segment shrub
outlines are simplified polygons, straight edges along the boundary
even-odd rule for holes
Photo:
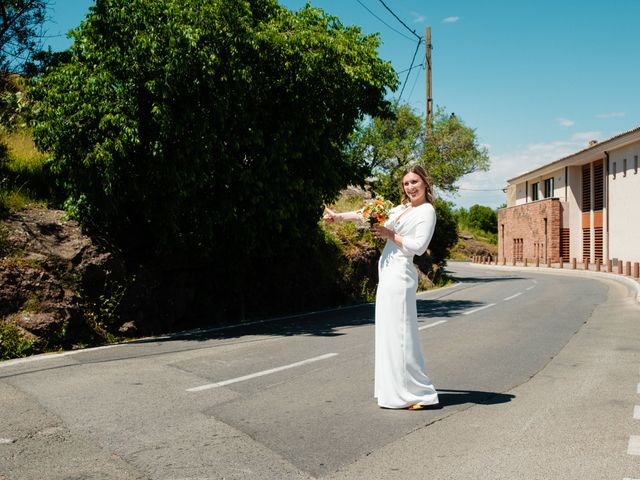
[[[0,360],[5,360],[15,358],[24,357],[31,354],[34,346],[33,342],[23,337],[18,328],[14,325],[0,320]]]
[[[274,243],[300,247],[314,231],[323,203],[334,198],[346,182],[359,180],[361,168],[342,153],[359,118],[386,109],[385,92],[397,82],[390,64],[377,58],[378,38],[363,35],[357,27],[344,27],[337,19],[309,6],[294,14],[273,0],[255,1],[193,0],[99,0],[74,35],[71,61],[53,68],[38,82],[33,94],[41,101],[35,134],[39,147],[53,154],[52,167],[66,191],[66,206],[87,230],[108,236],[130,253],[138,255],[185,255],[197,260],[229,262],[231,281],[239,282],[254,258],[275,255]],[[222,258],[217,253],[231,249],[236,254]]]

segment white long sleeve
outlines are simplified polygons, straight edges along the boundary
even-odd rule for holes
[[[420,217],[415,219],[416,223],[411,234],[402,237],[402,251],[408,255],[422,255],[427,249],[434,233],[436,222],[436,216],[434,207],[430,204],[424,204],[420,212],[415,212]]]

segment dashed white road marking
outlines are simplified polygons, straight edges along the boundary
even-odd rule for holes
[[[503,301],[508,301],[513,299],[523,294],[523,292],[520,292],[513,295],[503,299]]]
[[[469,315],[474,313],[491,307],[496,305],[495,303],[491,303],[475,309],[473,309],[468,311],[462,312],[462,315]]]
[[[532,286],[526,288],[525,290],[528,291],[536,287],[534,286],[536,285],[532,285]]]
[[[640,419],[640,406],[636,406],[638,405],[634,406],[634,416],[633,414],[634,419]]]
[[[445,320],[441,320],[427,325],[421,326],[417,329],[419,330],[422,330],[436,326],[448,322]]]
[[[316,357],[315,357],[298,362],[267,370],[219,382],[204,385],[187,389],[188,392],[197,392],[220,387],[228,385],[275,373],[285,370],[334,357],[338,355],[338,353],[330,353]]]
[[[640,382],[637,386],[637,393],[640,394]]]
[[[0,444],[10,444],[15,443],[15,439],[7,438],[0,438]]]
[[[636,455],[636,456],[640,455],[640,436],[638,435],[631,435],[629,441],[627,453],[630,455]]]

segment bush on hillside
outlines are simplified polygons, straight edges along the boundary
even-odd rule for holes
[[[391,65],[377,57],[378,37],[363,35],[358,27],[344,27],[339,20],[309,6],[294,14],[275,1],[173,0],[98,0],[87,18],[73,34],[72,58],[39,78],[32,93],[39,102],[35,134],[38,147],[51,154],[51,167],[66,195],[65,207],[88,232],[109,238],[135,259],[151,262],[156,258],[170,258],[174,264],[209,266],[212,277],[219,279],[215,288],[228,303],[244,303],[242,289],[254,287],[258,281],[269,303],[274,289],[299,288],[296,279],[287,277],[286,285],[272,281],[290,268],[280,260],[294,257],[292,268],[323,240],[316,226],[324,204],[334,199],[345,184],[361,182],[364,167],[343,153],[358,119],[387,110],[386,91],[397,84]],[[264,300],[251,298],[258,310]]]

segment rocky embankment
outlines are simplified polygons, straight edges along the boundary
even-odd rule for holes
[[[107,329],[101,323],[104,319],[104,306],[100,303],[111,284],[124,277],[125,262],[115,253],[84,235],[76,223],[65,219],[63,211],[40,208],[29,208],[11,215],[0,222],[0,318],[4,321],[17,326],[21,334],[36,345],[36,351],[79,345],[100,343],[108,337]]]

